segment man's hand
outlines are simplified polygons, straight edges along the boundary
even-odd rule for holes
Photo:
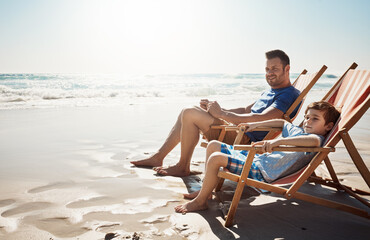
[[[251,144],[253,146],[262,146],[262,147],[261,151],[258,151],[258,153],[263,153],[267,152],[271,153],[272,152],[272,148],[280,145],[279,143],[279,139],[274,139],[276,140],[268,140],[256,142]]]
[[[222,110],[220,106],[217,102],[218,101],[212,101],[208,103],[208,110],[207,108],[208,113],[212,115],[213,117],[217,118],[221,118],[222,114]]]
[[[201,99],[200,102],[200,107],[203,109],[207,111],[208,107],[209,100],[207,99]]]
[[[246,129],[246,132],[250,132],[252,131],[260,125],[258,122],[253,122],[249,123],[241,123],[237,126],[239,127],[243,127],[243,125]]]

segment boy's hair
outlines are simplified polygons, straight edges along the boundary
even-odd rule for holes
[[[265,53],[267,59],[269,60],[274,58],[278,58],[280,59],[282,64],[284,68],[288,65],[290,65],[290,60],[288,56],[284,51],[278,49],[276,50],[272,50]]]
[[[308,105],[306,110],[305,113],[306,115],[309,109],[313,109],[321,111],[325,112],[324,113],[325,124],[332,122],[335,124],[338,119],[340,115],[340,112],[331,104],[325,101],[320,101],[316,102],[313,102]]]

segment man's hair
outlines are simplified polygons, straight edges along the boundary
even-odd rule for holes
[[[316,102],[313,102],[308,105],[306,110],[305,113],[306,115],[309,109],[313,109],[321,111],[325,112],[324,113],[325,124],[332,122],[335,124],[338,119],[340,115],[340,112],[331,104],[325,101],[320,101]]]
[[[272,50],[265,53],[267,59],[269,60],[274,58],[278,58],[280,59],[284,69],[287,65],[290,65],[290,60],[288,56],[284,51],[280,50],[276,49],[278,50]]]

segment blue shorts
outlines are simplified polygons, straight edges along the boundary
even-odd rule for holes
[[[221,146],[221,152],[226,154],[229,155],[228,158],[228,163],[226,168],[232,173],[239,175],[240,175],[242,171],[247,157],[248,151],[235,150],[234,151],[233,146],[222,143]],[[248,175],[248,178],[254,179],[256,180],[265,182],[265,180],[262,175],[261,172],[256,165],[255,162],[252,162],[251,168]]]

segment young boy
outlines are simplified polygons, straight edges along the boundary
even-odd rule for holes
[[[250,123],[243,123],[238,126],[247,126],[247,131],[251,131],[258,127],[283,127],[282,138],[252,143],[252,146],[262,145],[262,154],[256,154],[251,167],[248,177],[260,181],[271,182],[279,178],[290,174],[298,170],[309,163],[316,153],[294,152],[272,152],[272,148],[277,146],[284,145],[315,147],[321,146],[328,132],[332,129],[340,114],[332,105],[323,101],[310,103],[305,112],[303,129],[281,119],[277,119]],[[201,191],[183,195],[186,198],[194,199],[186,204],[175,207],[176,212],[184,213],[194,211],[203,210],[208,208],[207,200],[216,186],[218,181],[217,175],[220,167],[224,167],[231,172],[240,175],[244,165],[248,152],[236,150],[231,146],[218,141],[211,141],[207,148],[207,153],[206,172]]]

